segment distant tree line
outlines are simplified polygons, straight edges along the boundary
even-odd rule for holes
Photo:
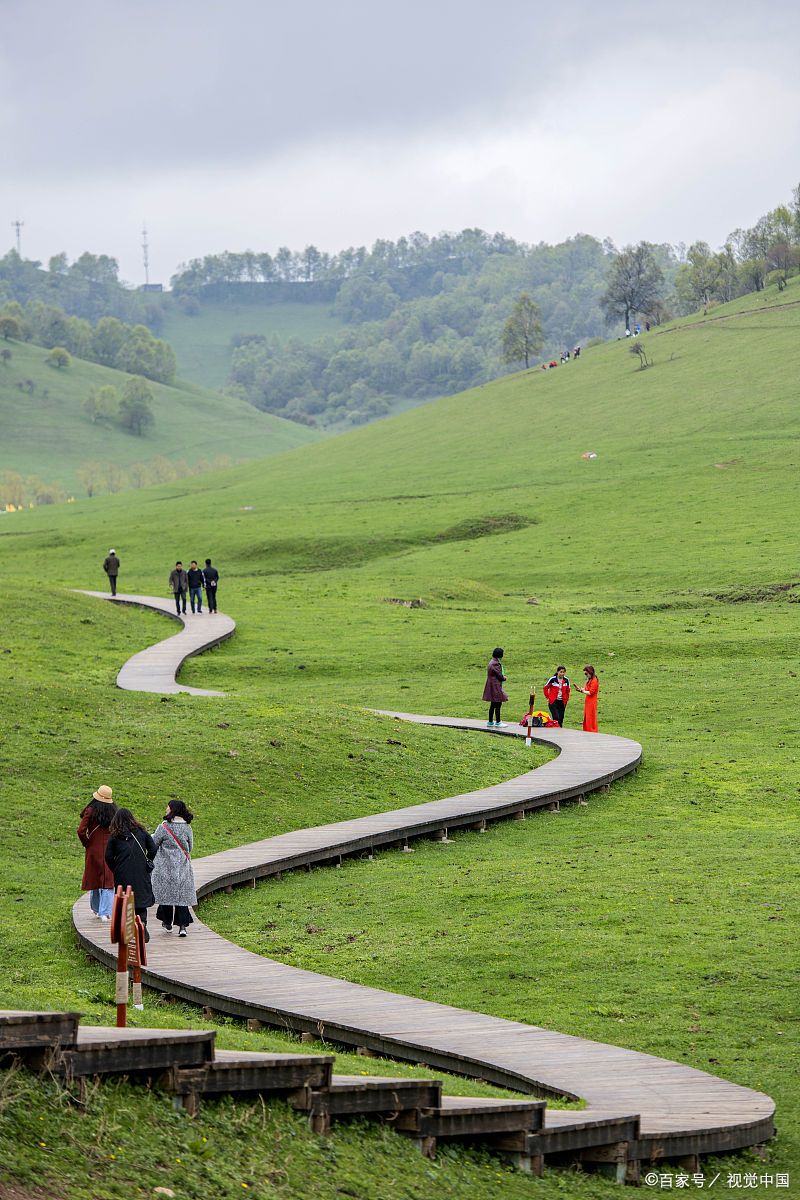
[[[211,460],[201,459],[191,466],[183,459],[171,460],[160,454],[149,461],[133,463],[125,469],[114,461],[87,461],[78,468],[77,473],[82,489],[87,497],[116,493],[125,490],[170,482],[195,475],[206,474],[209,470],[224,469],[237,464],[228,455],[219,455]],[[24,476],[17,472],[8,470],[0,473],[0,509],[17,509],[63,502],[69,498],[64,487],[57,483],[49,483],[36,476]]]
[[[71,264],[66,254],[60,253],[50,257],[46,269],[40,261],[22,258],[15,249],[0,258],[0,301],[15,300],[24,305],[33,300],[58,306],[70,315],[79,316],[94,322],[103,316],[112,316],[131,324],[143,323],[157,333],[163,323],[166,300],[156,294],[145,292],[127,285],[120,280],[117,260],[107,255],[95,255],[85,251]]]
[[[342,332],[311,343],[245,334],[235,339],[229,390],[263,409],[304,423],[365,422],[388,410],[391,397],[424,398],[455,392],[490,380],[510,369],[502,333],[521,292],[527,294],[537,309],[542,328],[542,344],[552,351],[605,330],[605,318],[600,305],[611,247],[583,234],[557,246],[528,246],[498,234],[471,230],[431,239],[419,234],[395,243],[379,242],[371,250],[346,251],[347,276],[339,285],[332,311],[346,324]],[[239,268],[228,256],[217,256],[228,272]],[[215,260],[202,260],[205,278]]]
[[[59,307],[39,300],[29,300],[24,306],[14,299],[0,306],[0,337],[7,341],[13,339],[28,341],[51,350],[56,348],[83,359],[166,384],[174,383],[176,372],[175,353],[167,342],[158,338],[144,325],[129,325],[113,316],[102,316],[95,325],[85,318],[69,316]]]

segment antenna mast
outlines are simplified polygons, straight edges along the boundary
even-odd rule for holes
[[[149,287],[149,245],[146,224],[143,223],[142,232],[143,241],[142,242],[143,260],[145,276],[145,285]]]
[[[11,222],[12,227],[16,230],[16,239],[17,253],[21,258],[21,230],[24,225],[24,222],[18,219]]]

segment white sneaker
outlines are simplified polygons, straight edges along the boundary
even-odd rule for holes
[[[110,917],[108,916],[101,916],[100,919],[103,922],[108,922],[110,921]]]
[[[499,721],[495,723],[495,727],[497,728],[502,727],[506,727],[506,723],[501,721]]]

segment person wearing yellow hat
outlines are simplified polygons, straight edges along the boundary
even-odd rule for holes
[[[77,835],[85,850],[84,869],[81,888],[90,891],[90,906],[96,917],[103,921],[110,921],[114,891],[114,880],[113,873],[105,861],[105,853],[109,838],[109,827],[117,810],[111,786],[102,785],[93,793],[91,802],[83,809]]]

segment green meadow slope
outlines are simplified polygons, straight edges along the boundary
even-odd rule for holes
[[[189,316],[176,301],[169,305],[160,333],[173,347],[177,356],[179,376],[207,388],[222,388],[228,380],[231,365],[232,339],[238,335],[256,335],[312,341],[342,329],[342,322],[331,314],[331,303],[287,301],[276,303],[230,303],[203,301],[198,312]]]
[[[113,424],[91,423],[80,408],[90,391],[110,384],[121,394],[127,375],[99,365],[73,358],[70,367],[59,371],[46,363],[48,351],[25,343],[3,343],[13,356],[7,364],[0,364],[0,471],[10,470],[56,482],[75,496],[82,494],[76,471],[88,461],[114,461],[124,468],[162,455],[172,459],[184,459],[190,466],[225,454],[234,460],[258,458],[313,441],[320,435],[299,425],[255,410],[251,405],[182,381],[171,387],[153,383],[155,424],[142,436],[137,436]],[[31,380],[33,393],[20,389],[19,384]]]
[[[152,826],[173,794],[194,804],[198,854],[281,831],[449,794],[524,771],[532,761],[522,745],[393,724],[364,712],[366,705],[480,715],[485,662],[494,644],[505,646],[512,720],[522,713],[528,689],[564,661],[574,678],[589,660],[600,672],[600,728],[641,739],[645,761],[638,773],[588,804],[397,855],[295,877],[206,903],[204,913],[217,929],[259,951],[322,971],[680,1059],[775,1096],[780,1131],[763,1164],[751,1156],[714,1164],[714,1170],[800,1173],[797,1009],[789,981],[797,977],[798,784],[795,707],[799,569],[797,559],[800,285],[649,336],[650,370],[639,371],[625,341],[597,347],[564,369],[524,373],[324,442],[201,480],[3,518],[0,541],[8,604],[0,644],[7,717],[0,764],[3,774],[2,1006],[75,1006],[96,1022],[113,1019],[113,980],[76,953],[68,919],[82,863],[73,832],[82,801],[105,781]],[[64,1111],[55,1134],[70,1139],[68,1157],[49,1156],[30,1140],[31,1114],[48,1100],[17,1085],[5,1111],[26,1149],[17,1169],[4,1146],[2,1176],[47,1183],[69,1197],[143,1195],[160,1183],[189,1196],[251,1194],[261,1197],[612,1197],[617,1189],[595,1176],[525,1180],[465,1151],[446,1156],[421,1177],[407,1150],[372,1128],[335,1139],[327,1151],[284,1114],[259,1124],[254,1108],[210,1106],[176,1154],[153,1161],[142,1149],[164,1115],[154,1099],[125,1097],[140,1132],[110,1164],[89,1153],[83,1174],[73,1152],[90,1131]],[[188,662],[184,681],[229,692],[221,701],[124,695],[112,686],[121,661],[170,629],[161,617],[93,602],[67,589],[101,586],[100,562],[109,543],[120,549],[124,590],[163,593],[171,561],[212,554],[221,569],[220,605],[238,620],[238,634],[215,654]],[[200,1023],[197,1011],[147,997],[147,1023]],[[222,1044],[287,1046],[280,1036],[221,1027]],[[250,1133],[247,1162],[225,1160],[224,1143],[237,1119]],[[385,600],[423,598],[413,611]],[[577,695],[566,724],[581,721]]]

